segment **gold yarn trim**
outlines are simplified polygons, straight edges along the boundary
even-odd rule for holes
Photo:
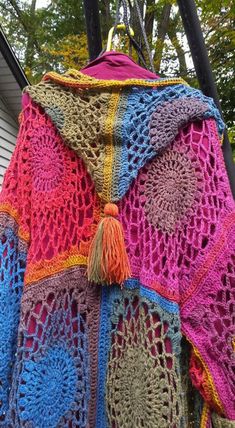
[[[213,398],[215,402],[218,407],[219,411],[223,414],[223,406],[221,402],[218,394],[208,367],[207,366],[207,365],[203,359],[199,351],[191,341],[187,338],[191,345],[195,354],[200,361],[203,366],[206,373],[207,377],[209,381],[209,386],[211,389],[213,396]]]
[[[200,428],[207,428],[207,425],[210,414],[210,410],[208,404],[205,402],[204,401],[203,407],[201,419],[200,424]]]
[[[102,195],[104,199],[108,202],[111,200],[112,172],[114,157],[113,133],[113,131],[115,122],[115,118],[118,107],[118,104],[120,96],[118,92],[114,92],[111,96],[109,103],[109,108],[107,118],[105,124],[105,137],[106,141],[105,148],[106,152],[104,162],[104,173],[103,186]]]
[[[134,78],[123,80],[112,80],[98,79],[86,75],[77,70],[73,69],[68,69],[68,71],[62,75],[56,72],[51,71],[47,73],[43,76],[42,80],[52,80],[60,84],[64,84],[66,86],[70,86],[77,87],[85,89],[94,88],[98,88],[100,89],[105,88],[109,89],[111,87],[141,86],[148,87],[158,87],[176,84],[181,84],[189,86],[189,84],[181,78],[160,78],[152,81],[145,79],[134,79]]]

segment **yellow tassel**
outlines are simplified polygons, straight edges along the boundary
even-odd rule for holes
[[[107,203],[104,208],[105,217],[100,221],[88,253],[88,266],[87,270],[88,276],[88,280],[98,284],[110,284],[114,283],[119,284],[122,286],[124,281],[130,277],[131,273],[130,265],[125,247],[123,227],[119,220],[114,217],[118,217],[118,205],[111,203]]]

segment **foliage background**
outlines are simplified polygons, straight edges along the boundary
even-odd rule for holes
[[[88,57],[85,20],[82,0],[0,0],[0,23],[30,82],[35,83],[39,81],[44,73],[51,70],[62,72],[71,67],[79,69],[88,62]],[[235,54],[235,0],[196,0],[199,15],[205,40],[222,104],[223,113],[229,130],[230,140],[235,154],[235,123],[234,119],[235,107],[235,78],[234,74]],[[198,85],[177,5],[175,0],[138,0],[144,17],[145,28],[151,48],[154,53],[154,64],[157,72],[161,75],[173,76],[180,75],[192,85],[197,87]],[[99,0],[102,35],[104,46],[107,39],[107,34],[114,21],[115,15],[115,0]],[[131,9],[130,19],[137,39],[140,34],[140,29],[137,22],[135,8]]]

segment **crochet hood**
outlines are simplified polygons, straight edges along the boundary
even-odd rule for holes
[[[66,145],[73,149],[76,154],[82,158],[94,182],[97,193],[104,202],[117,202],[125,195],[132,182],[137,176],[138,172],[148,161],[168,148],[181,128],[189,122],[211,117],[216,118],[219,133],[221,137],[224,126],[212,99],[205,96],[198,90],[191,88],[182,78],[163,78],[151,80],[143,79],[128,79],[123,81],[113,80],[103,80],[88,76],[74,69],[70,69],[63,74],[51,72],[46,73],[38,84],[25,87],[22,93],[28,93],[34,102],[41,106],[50,117]]]

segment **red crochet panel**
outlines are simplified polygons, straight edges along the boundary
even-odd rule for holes
[[[24,183],[22,191],[28,193],[27,201],[30,214],[31,243],[28,254],[26,277],[26,283],[43,277],[52,272],[54,268],[47,263],[57,258],[59,265],[55,269],[59,270],[70,256],[70,265],[76,264],[77,260],[85,260],[91,238],[94,234],[94,230],[99,220],[100,206],[99,198],[95,192],[94,185],[88,173],[82,160],[70,149],[64,144],[59,134],[48,115],[42,109],[29,99],[28,103],[23,111],[24,119],[22,123],[19,137],[21,141],[23,161],[23,169],[20,173]]]

